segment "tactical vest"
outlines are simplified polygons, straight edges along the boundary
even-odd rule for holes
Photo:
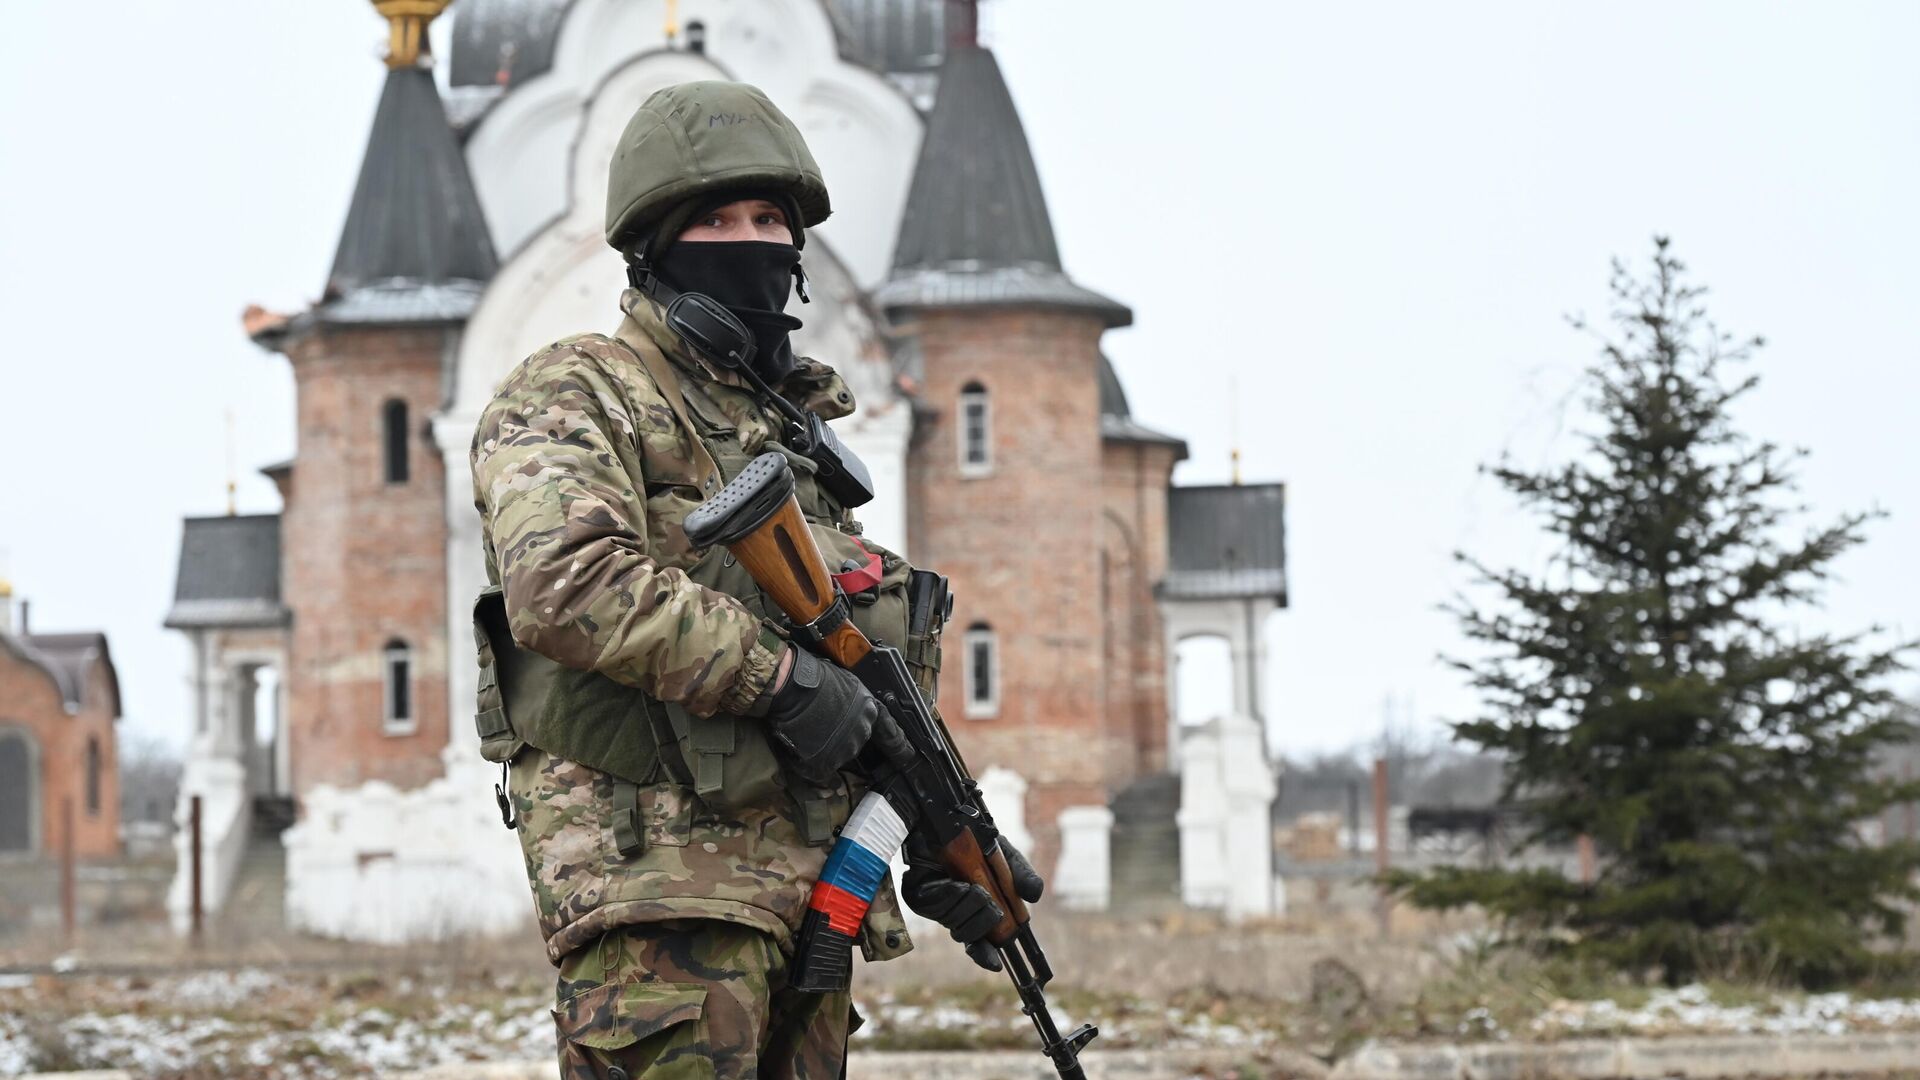
[[[614,776],[623,795],[666,781],[688,787],[714,812],[792,800],[796,824],[810,845],[826,845],[851,809],[851,795],[844,781],[829,790],[799,781],[782,769],[763,719],[722,713],[704,718],[595,672],[568,668],[513,641],[500,588],[483,591],[474,606],[474,630],[480,671],[476,719],[482,757],[491,762],[509,763],[528,745]],[[718,407],[687,408],[702,397],[683,393],[665,355],[629,324],[617,338],[650,375],[725,483],[760,453],[777,450],[789,459],[797,481],[796,496],[830,568],[878,565],[879,583],[851,595],[851,619],[869,638],[900,644],[930,701],[939,668],[939,635],[944,612],[931,612],[925,633],[909,636],[908,583],[913,570],[904,560],[840,527],[846,512],[817,482],[812,460],[773,440],[750,455],[733,430],[716,422]],[[783,637],[785,619],[729,551],[716,546],[687,572],[694,582],[736,598]],[[639,852],[644,834],[634,800],[616,795],[615,840],[624,855]]]

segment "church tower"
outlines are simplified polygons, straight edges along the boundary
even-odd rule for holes
[[[940,708],[975,772],[997,765],[1017,771],[1029,783],[1025,818],[1034,837],[1036,863],[1044,873],[1057,853],[1057,814],[1067,806],[1101,805],[1142,767],[1141,725],[1113,696],[1110,666],[1102,383],[1111,376],[1099,347],[1104,331],[1132,321],[1128,307],[1075,284],[1064,272],[1029,145],[996,59],[978,43],[972,2],[948,7],[950,38],[889,277],[874,298],[912,340],[917,422],[908,462],[909,549],[915,562],[950,575],[956,601],[944,637]],[[1162,506],[1167,475],[1156,478]]]
[[[287,356],[296,380],[297,457],[275,476],[286,504],[281,522],[284,602],[293,613],[286,718],[294,793],[304,795],[319,783],[349,788],[374,779],[411,789],[437,776],[448,737],[445,467],[427,426],[443,399],[443,366],[497,261],[464,156],[449,123],[430,68],[425,29],[448,0],[373,0],[391,27],[386,80],[324,295],[309,312],[256,330],[254,340]]]

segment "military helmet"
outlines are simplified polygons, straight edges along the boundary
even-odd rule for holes
[[[605,232],[609,245],[622,250],[647,237],[669,212],[691,200],[737,192],[762,192],[791,198],[802,219],[793,223],[796,243],[801,242],[800,228],[815,226],[831,214],[828,190],[798,128],[758,88],[738,82],[696,81],[664,88],[650,95],[630,120],[616,146],[610,169]]]

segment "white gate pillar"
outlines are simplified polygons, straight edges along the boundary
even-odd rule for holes
[[[997,765],[986,769],[978,779],[982,797],[991,811],[1000,834],[1022,852],[1032,851],[1032,839],[1025,820],[1025,799],[1029,784],[1018,772]]]
[[[1181,798],[1176,820],[1180,836],[1180,885],[1182,902],[1190,908],[1223,909],[1226,903],[1228,870],[1223,835],[1227,808],[1226,794],[1219,784],[1221,747],[1217,720],[1187,730],[1179,747]]]
[[[1188,731],[1180,747],[1181,807],[1176,818],[1180,832],[1181,894],[1186,906],[1222,911],[1234,919],[1272,915],[1274,904],[1271,810],[1277,786],[1264,750],[1264,736],[1259,724],[1246,715],[1228,715]]]
[[[1107,911],[1111,901],[1111,835],[1115,816],[1105,805],[1067,807],[1058,816],[1062,850],[1050,886],[1066,908],[1084,911]]]
[[[1221,787],[1226,795],[1226,812],[1222,841],[1229,873],[1226,911],[1230,918],[1260,917],[1274,914],[1272,805],[1278,788],[1265,752],[1263,730],[1251,716],[1243,714],[1225,718],[1221,725]]]

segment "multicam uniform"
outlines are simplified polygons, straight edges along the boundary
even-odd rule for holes
[[[838,1076],[851,1011],[846,994],[808,997],[784,989],[786,956],[834,834],[857,799],[844,780],[831,789],[805,785],[779,766],[761,721],[743,715],[768,686],[783,642],[771,606],[726,552],[692,550],[680,524],[705,496],[690,434],[700,439],[725,479],[777,442],[778,429],[737,375],[709,366],[665,327],[657,304],[629,289],[620,334],[570,337],[532,356],[505,378],[479,424],[471,455],[491,591],[480,604],[483,753],[508,765],[513,807],[549,957],[561,970],[557,1020],[564,1075],[699,1076],[755,1075],[753,1056],[768,1050],[767,1076]],[[811,480],[811,463],[788,451],[801,478],[800,500],[830,561],[878,555],[881,583],[853,617],[875,636],[906,642],[905,561],[857,539],[859,524]],[[828,420],[852,412],[853,396],[833,369],[806,359],[778,390]],[[911,949],[890,884],[877,896],[864,928],[862,948],[870,960],[889,959]],[[913,654],[937,667],[927,647]]]

